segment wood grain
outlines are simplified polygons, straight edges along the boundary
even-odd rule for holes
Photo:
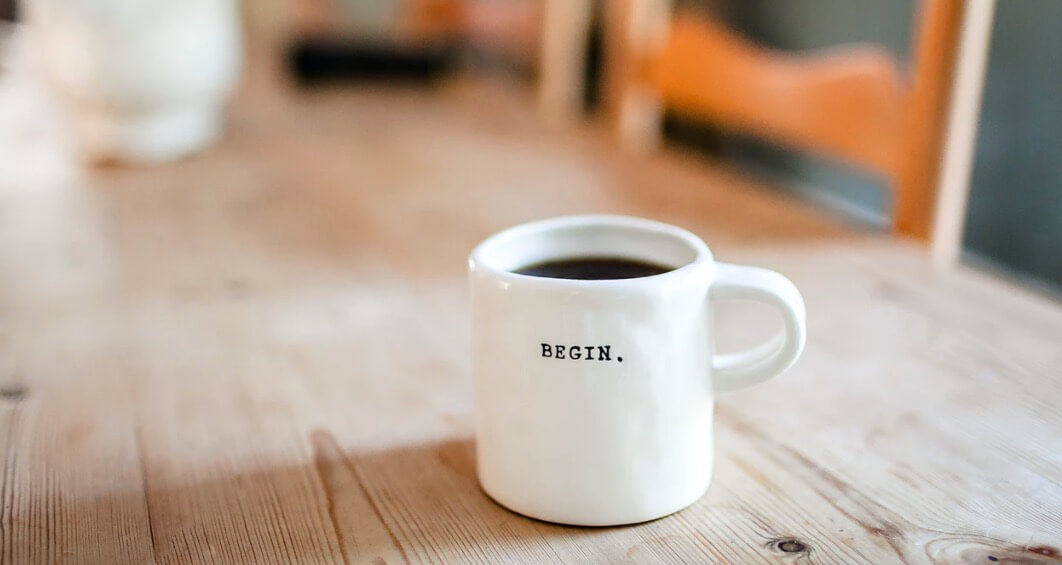
[[[969,269],[937,273],[916,246],[850,230],[795,201],[691,153],[670,150],[639,158],[614,151],[602,130],[542,128],[532,116],[533,98],[498,83],[455,81],[430,91],[403,87],[297,91],[264,63],[250,69],[223,141],[207,154],[152,168],[84,170],[54,160],[69,153],[57,129],[38,127],[55,116],[39,99],[7,125],[40,134],[3,147],[5,167],[0,175],[0,557],[10,563],[64,562],[607,563],[813,563],[1057,562],[1062,544],[1062,379],[1062,307]],[[809,313],[808,352],[789,374],[758,388],[718,398],[717,473],[708,495],[685,512],[634,527],[589,529],[541,523],[512,514],[487,499],[475,482],[464,259],[472,244],[499,228],[534,218],[589,211],[639,214],[686,226],[705,238],[722,260],[760,264],[789,274],[805,294]],[[732,350],[759,340],[776,323],[766,312],[730,303],[720,308],[721,350]],[[30,100],[7,92],[28,85],[0,76],[0,100]]]

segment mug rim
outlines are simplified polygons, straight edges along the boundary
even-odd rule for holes
[[[532,282],[544,284],[584,287],[622,286],[656,284],[687,276],[703,269],[710,269],[714,264],[714,258],[707,244],[700,238],[688,230],[664,222],[631,216],[607,214],[586,214],[555,217],[523,223],[498,231],[481,242],[473,249],[468,258],[469,272],[483,271],[510,282]],[[640,277],[620,279],[565,279],[521,274],[492,263],[486,258],[494,247],[505,244],[516,238],[561,229],[588,226],[610,227],[665,236],[681,242],[693,252],[693,259],[663,273]]]

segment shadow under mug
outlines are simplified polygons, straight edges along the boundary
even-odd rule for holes
[[[662,223],[624,216],[590,215],[550,219],[506,229],[479,244],[469,257],[477,412],[477,471],[482,487],[494,500],[521,514],[548,521],[576,525],[599,526],[635,523],[662,517],[692,504],[704,494],[711,480],[713,461],[713,395],[757,384],[781,373],[797,360],[805,343],[805,306],[799,291],[786,277],[767,269],[716,262],[705,243],[688,231]],[[715,355],[712,335],[727,328],[712,328],[713,302],[723,299],[752,299],[776,307],[784,322],[784,333],[745,353]],[[672,270],[646,277],[608,280],[578,280],[529,276],[514,271],[545,261],[580,257],[613,257],[672,266]]]

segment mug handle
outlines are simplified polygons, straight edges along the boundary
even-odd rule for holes
[[[768,269],[723,263],[716,263],[716,274],[709,291],[710,300],[745,299],[759,301],[775,307],[783,318],[784,331],[771,340],[745,351],[714,356],[712,361],[714,382],[713,391],[719,393],[734,391],[758,384],[780,374],[792,365],[802,353],[806,339],[806,316],[804,300],[796,287],[787,277]]]

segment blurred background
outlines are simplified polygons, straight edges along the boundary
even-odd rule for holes
[[[67,110],[59,128],[71,131],[82,166],[139,166],[207,151],[224,132],[224,109],[234,88],[255,89],[255,69],[269,67],[298,88],[360,89],[371,83],[408,83],[427,90],[445,88],[456,76],[503,82],[528,92],[526,112],[549,124],[602,129],[623,150],[650,151],[660,143],[685,148],[801,198],[859,229],[893,232],[933,244],[943,238],[941,255],[960,258],[1057,297],[1062,284],[1062,164],[1054,155],[1062,142],[1062,37],[1054,28],[1062,18],[1062,2],[1045,0],[964,3],[908,0],[680,0],[676,2],[521,0],[279,0],[246,3],[193,1],[169,8],[164,2],[0,0],[4,61],[0,81],[8,91],[0,97],[0,154],[25,143],[24,117],[11,75],[22,68]],[[688,37],[667,31],[676,20],[690,22]],[[9,161],[0,182],[15,183],[17,166]],[[891,145],[883,149],[868,140],[879,137]],[[712,93],[732,91],[734,101]]]

